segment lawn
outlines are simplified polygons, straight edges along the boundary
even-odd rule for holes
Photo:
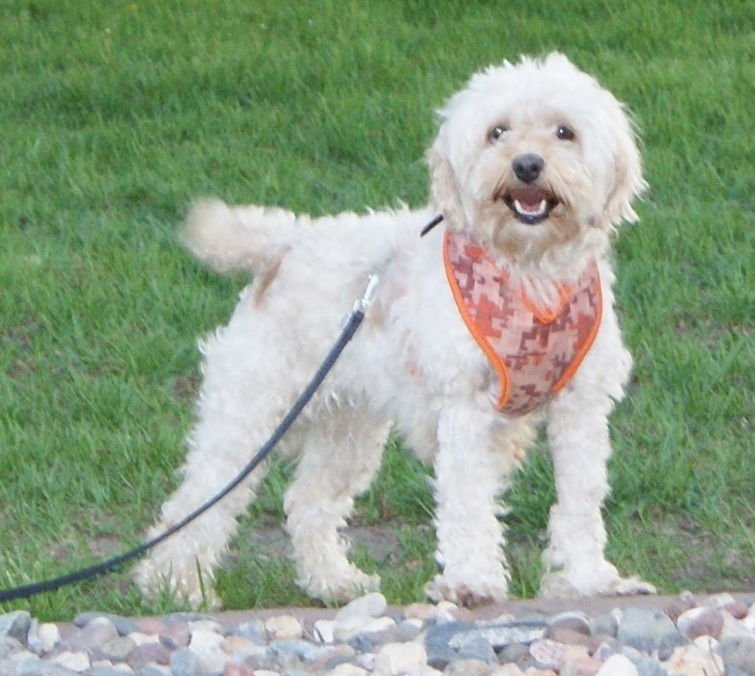
[[[752,469],[755,284],[753,280],[753,180],[754,12],[746,2],[599,1],[505,2],[182,0],[3,0],[0,20],[0,455],[0,588],[61,574],[138,543],[174,484],[200,375],[195,339],[227,318],[244,278],[217,278],[193,262],[175,241],[176,229],[192,197],[211,193],[232,202],[270,203],[315,214],[404,203],[421,205],[428,189],[422,153],[434,135],[434,111],[476,68],[524,53],[561,49],[629,104],[641,130],[649,193],[638,207],[641,222],[623,230],[617,245],[617,294],[624,332],[637,363],[627,399],[613,415],[612,494],[606,505],[610,555],[624,572],[637,572],[665,591],[755,590],[755,477]],[[390,444],[378,483],[359,502],[354,556],[366,568],[384,571],[384,591],[392,603],[416,600],[433,569],[432,500],[423,468],[406,456],[398,439]],[[246,517],[218,580],[227,608],[309,603],[295,587],[280,528],[282,490],[289,468],[280,465],[271,474],[260,499]],[[510,493],[509,535],[516,595],[536,594],[547,513],[553,495],[547,454],[539,445]],[[151,613],[182,607],[176,600],[142,603],[126,569],[93,582],[0,607],[0,611],[23,607],[42,618],[64,618],[93,607],[124,614]]]

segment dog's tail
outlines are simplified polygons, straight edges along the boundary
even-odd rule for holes
[[[234,271],[264,268],[281,257],[294,237],[296,216],[292,213],[278,208],[269,208],[256,206],[230,207],[220,200],[206,199],[194,204],[187,217],[181,239],[190,251],[201,261],[218,271],[226,273]]]

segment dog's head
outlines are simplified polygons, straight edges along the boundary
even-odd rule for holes
[[[634,131],[622,104],[592,78],[575,67],[565,56],[554,52],[541,60],[523,57],[519,63],[491,67],[473,76],[464,90],[451,97],[440,112],[442,126],[429,152],[433,204],[445,217],[450,228],[473,231],[492,242],[503,257],[532,263],[549,256],[604,246],[608,232],[622,221],[637,220],[631,202],[645,187]]]

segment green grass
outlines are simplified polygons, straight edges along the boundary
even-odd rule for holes
[[[185,256],[173,236],[190,198],[211,193],[233,202],[271,203],[316,214],[425,200],[427,181],[422,156],[435,128],[432,111],[480,65],[559,48],[630,104],[642,130],[650,194],[639,207],[641,223],[624,230],[617,247],[618,299],[626,338],[636,358],[635,380],[613,420],[612,494],[606,506],[610,554],[623,570],[641,573],[666,592],[755,588],[755,482],[752,469],[753,355],[752,194],[753,11],[745,2],[598,1],[498,2],[189,0],[123,1],[3,0],[0,15],[0,428],[0,587],[60,574],[137,543],[174,485],[199,375],[194,338],[227,318],[243,280],[212,277]],[[353,554],[367,568],[384,572],[386,593],[392,603],[417,599],[433,567],[432,498],[420,466],[391,444],[377,485],[361,500],[354,522],[368,538]],[[305,602],[274,538],[253,539],[279,522],[286,468],[276,468],[241,530],[218,582],[227,608]],[[540,447],[511,491],[508,521],[516,594],[532,595],[540,573],[539,553],[552,494],[550,467]],[[145,605],[124,572],[0,609],[25,608],[43,618],[68,618],[78,610],[95,607],[123,613],[151,613],[178,607],[171,599]],[[379,536],[389,538],[387,548],[370,547]]]

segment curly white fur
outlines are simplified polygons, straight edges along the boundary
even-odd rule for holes
[[[426,587],[430,597],[469,604],[506,598],[509,574],[503,550],[500,498],[531,441],[536,423],[547,422],[558,499],[551,512],[542,594],[561,595],[652,592],[652,586],[633,578],[623,579],[604,556],[605,533],[600,510],[607,491],[606,465],[610,452],[607,418],[627,379],[632,361],[622,343],[614,311],[608,250],[610,234],[620,222],[637,218],[630,203],[645,187],[634,132],[621,103],[558,53],[540,60],[527,58],[481,71],[442,108],[440,130],[430,150],[431,200],[426,208],[339,215],[317,219],[259,206],[230,207],[220,202],[200,202],[189,217],[184,241],[199,258],[220,270],[253,268],[257,277],[244,291],[229,323],[203,344],[204,378],[182,484],[165,505],[153,533],[163,530],[207,499],[235,475],[278,422],[323,357],[371,271],[382,276],[377,298],[361,330],[281,447],[302,457],[284,503],[300,581],[310,595],[329,601],[344,601],[379,584],[349,561],[339,530],[345,526],[356,494],[366,489],[377,470],[388,431],[394,426],[418,456],[434,461],[439,574]],[[494,410],[498,381],[457,311],[442,267],[442,228],[473,232],[534,296],[549,302],[558,283],[575,279],[591,259],[598,259],[603,287],[604,313],[594,344],[568,385],[532,415],[510,418]],[[159,547],[137,569],[137,582],[150,595],[165,585],[197,605],[209,593],[212,574],[263,474],[260,469],[226,500]],[[538,177],[526,183],[549,197],[549,211],[535,224],[524,223],[511,198],[525,185],[513,165],[525,153],[544,160]],[[418,232],[438,212],[445,222],[420,240]]]

